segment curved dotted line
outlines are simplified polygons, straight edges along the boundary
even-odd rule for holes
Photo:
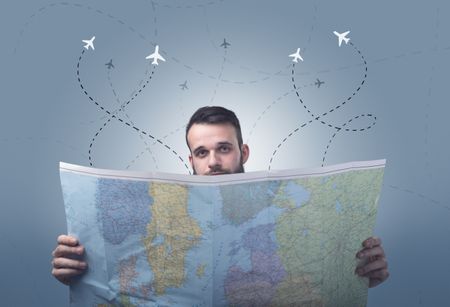
[[[140,152],[140,153],[136,155],[134,159],[130,161],[126,167],[126,169],[129,169],[146,151],[145,149]],[[161,139],[164,140],[170,136],[178,132],[182,129],[185,130],[183,129],[187,126],[185,125],[181,126],[183,127],[179,127],[171,131],[167,134],[162,137]],[[150,145],[154,146],[157,142],[155,141]],[[156,166],[156,161],[154,161],[157,169],[158,169],[157,164]],[[184,114],[184,111],[182,111],[182,114]],[[148,150],[150,150],[149,147]],[[141,81],[142,83],[142,80]]]
[[[143,136],[142,133],[138,133],[140,138],[144,143],[146,147],[146,149],[150,154],[152,158],[155,165],[156,169],[158,169],[158,165],[156,161],[156,159],[152,151]],[[113,91],[114,96],[116,97],[116,101],[120,104],[120,100],[113,88],[113,86],[111,80],[110,72],[108,69],[108,78],[110,86]],[[131,119],[125,111],[123,104],[120,108],[120,111],[124,112],[125,115],[128,119],[132,125],[134,125],[133,121]],[[145,79],[141,79],[139,82],[139,87],[141,86],[144,80]],[[145,71],[145,75],[148,75],[148,66]],[[131,165],[127,165],[127,170],[130,166]],[[133,96],[135,91],[134,90],[132,94]],[[152,70],[152,74],[153,76],[153,72]]]
[[[294,92],[294,89],[289,90],[291,91],[285,92],[285,93],[274,100],[273,99],[272,103],[267,106],[261,113],[255,121],[249,133],[249,135],[246,142],[248,144],[257,124],[268,111],[276,104],[291,93]],[[311,83],[306,85],[301,86],[301,88],[304,88],[316,85],[313,83]]]
[[[13,54],[16,54],[18,48],[26,27],[30,24],[32,19],[38,14],[41,13],[50,7],[61,6],[71,6],[77,8],[84,8],[86,9],[107,17],[123,26],[127,26],[128,29],[134,33],[141,39],[155,46],[155,42],[149,40],[145,35],[138,31],[133,27],[128,25],[122,20],[108,13],[104,13],[102,10],[96,9],[90,6],[85,6],[78,3],[58,2],[60,3],[51,3],[38,9],[37,12],[32,14],[20,31]],[[423,54],[425,50],[415,50],[408,54],[402,53],[398,55],[376,59],[370,62],[376,63],[408,56],[414,56]],[[235,84],[246,84],[244,83],[253,84],[267,80],[271,77],[258,79],[243,82],[245,81],[234,81]],[[275,76],[281,76],[284,71],[283,69],[275,73],[259,71],[258,69],[257,73]],[[348,65],[350,66],[340,67],[334,70],[323,71],[323,73],[327,72],[338,71],[358,66],[359,65]],[[205,76],[205,73],[186,65],[185,67],[197,73],[198,75]],[[170,58],[182,66],[181,61],[177,58],[172,57]],[[243,66],[238,66],[242,69],[247,70],[251,70],[253,69]],[[450,45],[440,50],[450,51]],[[224,82],[234,82],[229,80],[220,80]],[[208,75],[209,78],[216,79],[214,76]],[[301,74],[312,74],[309,72],[305,72]],[[167,56],[167,52],[160,52],[162,53]],[[434,51],[434,48],[427,51]],[[289,69],[290,65],[284,69]]]
[[[424,125],[425,134],[424,139],[424,146],[425,150],[424,154],[425,168],[427,175],[431,183],[433,177],[430,164],[429,143],[429,122],[432,94],[433,79],[435,71],[435,67],[436,65],[434,61],[432,63],[427,93],[428,99],[425,99],[425,110],[424,114],[425,118]],[[438,46],[440,22],[439,17],[439,7],[436,10],[436,20],[435,24],[434,47],[437,51]]]
[[[126,169],[128,169],[147,151],[144,150],[135,156],[135,158],[127,165]],[[161,138],[163,140],[177,132],[178,132],[182,129],[186,127],[186,125],[183,126],[178,128],[172,131]],[[155,145],[157,143],[156,141],[151,145]]]
[[[71,6],[75,8],[83,8],[96,13],[107,17],[115,22],[119,23],[122,26],[126,26],[129,30],[137,35],[142,39],[149,42],[154,45],[156,45],[156,43],[149,41],[145,35],[141,33],[131,26],[126,24],[123,20],[101,10],[88,5],[86,6],[78,3],[60,2],[55,2],[41,7],[34,13],[28,18],[28,20],[22,28],[19,34],[19,36],[15,47],[13,53],[14,54],[16,53],[23,35],[26,27],[28,27],[31,22],[31,20],[39,14],[43,13],[46,10],[58,6]]]
[[[138,154],[137,154],[133,160],[129,162],[127,166],[126,165],[126,169],[129,169],[146,151],[147,150],[143,150]],[[174,130],[173,130],[161,138],[163,140],[164,140],[168,137],[173,135],[173,134],[178,132],[182,129],[184,130],[186,126],[186,125],[181,126],[183,127],[179,127]],[[183,110],[181,106],[180,107],[181,111],[183,115],[185,115]],[[152,144],[153,147],[157,142],[155,140]]]
[[[111,120],[111,118],[109,118],[105,123],[104,121],[102,128],[101,126],[97,132],[96,132],[94,136],[91,140],[89,147],[88,154],[88,158],[90,166],[93,166],[92,159],[92,150],[93,144],[95,141],[95,140],[99,135],[102,131],[107,125]]]
[[[313,120],[318,121],[322,124],[340,131],[342,128],[328,123],[319,119],[333,112],[343,106],[352,99],[361,88],[364,84],[367,77],[367,70],[368,72],[367,62],[365,58],[359,49],[350,41],[350,45],[356,50],[356,52],[360,55],[365,66],[363,79],[360,84],[354,92],[345,100],[335,107],[324,113],[318,116],[312,113],[310,109],[306,105],[301,98],[296,86],[295,81],[295,63],[292,64],[291,76],[291,80],[296,94],[301,104],[304,108],[311,116],[313,119],[306,123],[304,123],[299,127],[298,127],[291,132],[279,143],[274,151],[270,160],[268,169],[270,170],[274,157],[277,153],[279,148],[295,133],[299,131],[301,127],[302,128],[311,123]],[[358,130],[363,131],[371,128],[374,124],[364,128]],[[344,128],[343,131],[355,131],[355,129]],[[327,150],[328,150],[329,145],[328,143]]]
[[[317,18],[318,8],[316,3],[313,4],[313,10],[314,8],[311,26],[308,36],[307,43],[310,44],[312,39],[312,35],[315,29],[315,25],[317,21]],[[255,71],[259,74],[261,74],[273,76],[281,76],[284,71],[288,71],[291,65],[289,64],[281,70],[278,71],[274,73],[272,72],[268,72],[260,70]],[[255,70],[251,68],[240,64],[239,68],[243,70],[251,71]],[[308,48],[303,48],[303,55],[307,49]],[[234,64],[231,60],[227,60],[230,64]],[[255,82],[248,82],[250,83],[254,83],[259,82],[257,81]]]
[[[285,93],[272,102],[258,117],[256,121],[254,123],[250,131],[249,136],[246,143],[248,144],[251,136],[257,124],[269,109],[284,97],[285,97],[294,90]],[[308,35],[307,44],[311,44],[312,36],[312,35],[314,31],[317,20],[318,9],[317,4],[315,1],[313,5],[314,10],[312,24],[311,22],[311,27]],[[279,71],[273,74],[278,76],[280,75],[291,67],[290,63],[284,69]],[[310,83],[310,84],[302,86],[304,88],[315,85],[315,83]],[[240,68],[248,70],[251,70],[251,68],[240,66]],[[268,74],[272,74],[267,72],[262,71],[258,71],[258,73]],[[304,53],[306,50],[306,48],[304,48]]]
[[[142,130],[126,121],[107,110],[91,97],[85,89],[81,81],[79,66],[80,68],[80,63],[85,52],[84,48],[78,60],[77,67],[77,79],[81,88],[83,92],[89,99],[93,103],[103,111],[107,114],[124,124],[137,131],[155,140],[176,156],[178,157],[190,174],[191,174],[190,170],[188,166],[180,155],[174,150],[169,146],[157,138],[143,130]],[[148,82],[142,86],[142,87],[134,96],[125,103],[126,107],[130,102],[134,100],[137,95],[143,90]]]
[[[18,48],[26,27],[28,27],[32,19],[49,8],[52,8],[56,6],[71,6],[75,8],[83,8],[96,13],[100,15],[105,16],[117,23],[128,28],[132,32],[136,34],[139,38],[155,46],[156,46],[156,43],[150,40],[143,34],[137,30],[132,26],[129,25],[119,18],[114,16],[99,9],[96,9],[90,6],[86,6],[76,3],[61,2],[57,3],[52,3],[42,7],[37,10],[37,12],[32,14],[29,19],[21,30],[15,47],[13,53],[16,54]],[[175,62],[181,65],[187,69],[192,71],[204,77],[205,76],[216,81],[217,77],[205,73],[186,64],[183,64],[178,58],[168,55],[166,51],[161,51],[162,54],[171,59]],[[268,80],[270,76],[268,77],[264,77],[260,79],[256,79],[248,81],[242,81],[220,80],[219,81],[227,83],[241,84],[245,84],[247,83],[252,84]]]
[[[158,169],[158,167],[156,159],[154,155],[149,146],[144,138],[144,137],[141,132],[139,135],[140,139],[144,142],[145,146],[145,148],[149,153],[150,154],[155,165],[156,169]],[[108,79],[109,83],[117,102],[118,102],[120,106],[121,103],[120,100],[117,95],[113,87],[110,76],[110,70],[108,70]],[[124,112],[125,115],[132,125],[134,125],[134,123],[129,116],[125,111],[123,106],[121,106],[120,111]],[[141,86],[143,79],[141,79],[139,83],[139,86]],[[147,67],[145,74],[146,75],[148,75],[148,69]],[[129,165],[128,164],[127,169],[131,166]],[[153,70],[152,73],[153,75]]]
[[[328,114],[333,112],[343,106],[348,102],[359,92],[361,88],[364,84],[366,79],[367,79],[367,73],[368,71],[367,62],[359,49],[357,49],[355,45],[351,42],[350,43],[352,46],[358,53],[360,55],[365,66],[363,79],[360,84],[357,88],[349,97],[334,108],[333,108],[319,116],[316,117],[306,105],[300,96],[295,83],[295,63],[293,63],[291,72],[292,74],[291,80],[297,96],[301,104],[304,108],[311,116],[317,120],[322,117],[327,115]],[[320,121],[321,123],[326,125],[331,128],[339,129],[339,127],[334,126],[323,121]]]
[[[220,82],[219,80],[221,79],[224,69],[227,54],[227,50],[225,49],[222,63],[219,74],[217,80],[217,81],[214,88],[213,94],[211,98],[209,103],[212,104],[213,100],[214,101]]]
[[[206,7],[203,8],[203,13],[205,21],[205,25],[207,36],[211,44],[216,51],[219,49],[215,42],[213,41],[211,32],[209,26],[208,18],[207,14]]]
[[[4,142],[5,143],[13,141],[21,142],[22,141],[37,141],[44,142],[42,141],[49,142],[54,142],[58,144],[62,145],[79,154],[84,158],[88,157],[84,154],[77,148],[60,140],[56,139],[51,139],[47,137],[33,137],[29,136],[31,137],[22,137],[8,138],[4,138],[0,139],[0,142]]]
[[[450,210],[450,205],[446,205],[434,199],[428,197],[421,193],[418,193],[409,189],[403,188],[393,185],[388,185],[390,188],[410,194],[425,200],[433,204],[441,207],[447,210]]]
[[[209,1],[205,3],[202,3],[194,5],[177,5],[161,4],[157,2],[153,1],[151,2],[158,6],[171,9],[185,9],[202,8],[214,5],[220,2],[224,2],[224,0],[216,0],[214,1]]]
[[[157,20],[156,5],[154,1],[152,0],[151,2],[152,10],[154,14],[153,23],[154,21],[154,36],[157,37],[158,37],[158,33]]]
[[[317,14],[318,10],[316,0],[313,5],[313,11],[314,9],[313,17],[312,21],[311,26],[308,37],[307,42],[308,45],[311,44],[312,37],[312,33],[314,32],[316,21],[317,23]],[[303,54],[306,54],[307,52],[307,48],[303,48]]]
[[[128,115],[124,110],[126,105],[125,103],[121,105],[120,101],[118,98],[116,91],[115,91],[111,81],[110,74],[110,70],[108,70],[108,80],[114,96],[116,97],[116,101],[119,103],[120,107],[112,112],[112,114],[116,114],[119,112],[124,112],[125,115],[128,119],[130,123],[134,126],[134,124],[130,119]],[[111,115],[106,122],[99,129],[95,134],[90,143],[88,153],[90,166],[93,166],[92,159],[92,148],[94,143],[96,139],[103,130],[111,120]],[[154,73],[154,69],[146,82],[146,83],[144,87],[147,85],[152,78]],[[132,95],[134,97],[133,99],[137,97],[140,92],[136,95],[135,90]],[[139,87],[141,87],[143,79],[139,83]],[[145,75],[147,75],[148,74],[148,70],[147,68]],[[141,133],[139,134],[142,140],[142,138],[143,138]]]
[[[371,125],[365,128],[357,129],[352,129],[351,131],[355,132],[358,131],[358,132],[362,131],[367,130],[374,126],[377,118],[371,114],[363,114],[354,117],[347,122],[343,124],[341,128],[335,132],[334,133],[330,139],[327,145],[323,155],[322,162],[322,168],[324,165],[325,161],[328,150],[332,142],[332,141],[337,134],[338,133],[348,124],[349,124],[354,120],[367,116],[368,117],[374,117],[374,120]]]

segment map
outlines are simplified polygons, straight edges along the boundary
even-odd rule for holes
[[[216,176],[198,176],[96,169],[60,162],[60,174],[69,234],[76,236],[85,247],[89,270],[70,286],[70,306],[347,306],[365,306],[367,302],[368,280],[353,273],[359,261],[355,256],[363,241],[371,236],[375,223],[385,164],[385,159],[341,164],[318,168],[291,170],[254,172]]]

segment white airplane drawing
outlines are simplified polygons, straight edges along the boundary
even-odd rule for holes
[[[94,36],[89,40],[82,40],[83,44],[84,43],[86,44],[82,47],[86,48],[86,50],[89,50],[89,46],[90,48],[91,46],[92,50],[95,50],[93,42],[95,40],[95,36]]]
[[[188,89],[187,84],[187,80],[183,83],[178,85],[180,86],[182,90]]]
[[[158,60],[165,61],[166,61],[159,53],[159,45],[156,45],[155,50],[156,51],[145,58],[148,59],[153,59],[152,64],[154,65],[158,65]]]
[[[350,38],[345,37],[351,32],[349,31],[347,31],[343,33],[340,33],[336,31],[333,31],[333,33],[337,36],[339,40],[338,45],[339,43],[339,48],[341,45],[343,40],[347,45]]]
[[[224,38],[223,42],[220,46],[225,48],[225,50],[228,46],[232,45],[231,44],[227,42],[225,38]]]
[[[297,48],[297,51],[294,53],[289,55],[289,57],[293,57],[293,59],[294,57],[293,62],[298,63],[298,59],[301,59],[299,60],[303,61],[303,59],[300,55],[300,48]]]

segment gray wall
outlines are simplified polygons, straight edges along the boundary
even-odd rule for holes
[[[107,168],[187,173],[186,168],[174,154],[106,114],[83,93],[77,80],[77,64],[83,49],[81,40],[95,35],[95,49],[84,52],[80,65],[80,77],[90,96],[102,106],[140,129],[160,138],[187,161],[183,127],[194,110],[203,105],[223,105],[234,110],[241,119],[244,137],[252,149],[246,170],[308,167],[350,161],[387,158],[387,165],[375,233],[383,239],[392,276],[386,283],[369,291],[369,306],[444,306],[450,299],[450,239],[450,198],[448,194],[450,167],[449,124],[450,6],[447,1],[338,1],[242,1],[232,0],[90,1],[62,2],[5,0],[0,4],[0,55],[1,95],[0,128],[0,265],[2,306],[63,306],[68,304],[68,289],[54,280],[50,273],[51,252],[57,235],[67,231],[58,173],[58,161]],[[363,131],[338,131],[314,120],[282,142],[288,134],[312,118],[305,108],[319,115],[346,101],[349,96],[353,97],[345,105],[320,119],[338,127],[359,116],[344,127]],[[304,107],[293,90],[291,54],[300,46],[304,60],[294,68],[295,83]],[[154,48],[157,43],[166,61],[154,69],[145,58]],[[350,31],[351,44],[339,48],[333,30]],[[121,111],[116,110],[135,93],[139,94]],[[232,44],[226,50],[219,46],[225,37]],[[111,59],[116,68],[108,70],[104,64]],[[314,84],[317,78],[325,82],[319,89]],[[178,85],[186,81],[189,88],[183,91]],[[152,76],[142,93],[136,92]]]

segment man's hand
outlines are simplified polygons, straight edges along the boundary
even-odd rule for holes
[[[77,239],[71,236],[64,235],[60,235],[57,239],[57,246],[52,253],[53,258],[52,263],[53,268],[52,271],[52,275],[62,283],[68,285],[71,283],[74,277],[84,273],[87,268],[87,263],[80,260],[84,253],[84,247],[80,245]]]
[[[383,248],[381,245],[381,239],[374,237],[370,237],[362,243],[363,248],[355,256],[363,261],[364,265],[357,267],[355,271],[359,276],[369,277],[369,287],[374,287],[385,281],[389,276],[388,266]]]

